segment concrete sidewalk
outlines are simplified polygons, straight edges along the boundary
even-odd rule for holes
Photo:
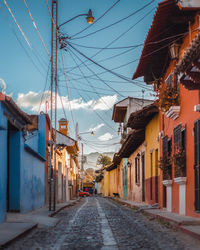
[[[114,200],[122,204],[123,205],[136,209],[153,218],[161,220],[166,223],[168,223],[174,227],[175,227],[188,234],[196,238],[200,239],[200,219],[187,216],[180,215],[175,213],[169,212],[165,209],[161,209],[160,210],[158,206],[153,206],[142,203],[142,204],[135,202],[125,200],[118,198],[110,197]]]
[[[0,249],[7,245],[11,242],[20,237],[24,234],[27,233],[33,229],[37,227],[41,228],[44,227],[54,227],[60,220],[52,217],[56,215],[56,214],[67,207],[75,205],[80,200],[79,198],[74,200],[70,200],[69,202],[57,204],[56,207],[56,211],[49,211],[48,207],[43,207],[27,213],[22,214],[18,213],[7,213],[7,215],[6,222],[0,224]]]

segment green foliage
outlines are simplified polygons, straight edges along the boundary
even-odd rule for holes
[[[177,92],[177,88],[169,87],[168,85],[164,84],[162,86],[161,84],[158,95],[159,98],[158,103],[159,109],[165,112],[172,106],[179,106],[180,104],[180,100]]]
[[[175,172],[175,177],[182,177],[186,176],[186,154],[185,150],[182,149],[182,148],[177,148],[175,151],[174,155],[173,153],[173,160]]]
[[[166,157],[161,157],[159,161],[159,168],[162,170],[163,174],[163,179],[166,180],[171,179],[172,163],[172,157],[170,156],[164,156]]]
[[[112,159],[108,156],[106,155],[100,154],[98,158],[97,157],[97,162],[95,163],[99,166],[102,166],[103,167],[108,165],[112,163]]]

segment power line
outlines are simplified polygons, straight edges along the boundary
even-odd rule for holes
[[[47,48],[46,44],[45,44],[43,39],[37,27],[35,22],[29,9],[25,0],[24,1],[24,3],[31,19],[34,27],[35,28],[40,39],[44,47],[46,52],[49,57],[50,61],[51,61],[51,57]]]
[[[114,129],[112,129],[114,128],[110,126],[105,119],[103,119],[99,113],[95,110],[92,111],[98,116],[100,120],[104,122],[107,126],[108,127],[114,131],[116,130]],[[76,88],[77,92],[82,99],[86,102],[88,101],[83,97],[79,91],[80,90]],[[87,95],[86,95],[88,99],[91,99],[91,97]],[[68,81],[70,81],[69,79]]]
[[[113,40],[109,43],[103,48],[98,51],[98,52],[91,56],[91,58],[94,58],[95,57],[111,45],[117,41],[132,29],[138,24],[142,21],[144,20],[144,18],[148,16],[154,9],[154,8],[152,9],[148,12],[141,18],[135,23],[133,25],[123,32]],[[75,69],[76,68],[72,68],[71,71]]]
[[[44,95],[45,90],[47,85],[49,72],[50,66],[50,62],[48,68],[47,72],[45,84],[44,89],[42,93],[42,97],[41,98],[39,107],[38,112],[39,114],[41,106],[43,101]]]
[[[118,94],[120,96],[125,97],[122,95],[108,84],[105,82],[92,70],[80,59],[81,58],[77,56],[74,52],[70,50],[72,54],[73,54],[84,64],[87,69],[93,73],[96,77],[100,79],[100,81],[106,85],[108,87]],[[71,45],[70,46],[73,48]]]
[[[80,39],[90,36],[94,34],[96,34],[96,33],[111,27],[119,23],[120,23],[125,20],[131,17],[147,7],[155,1],[156,0],[152,0],[152,1],[145,5],[140,8],[127,16],[109,25],[105,27],[95,31],[86,35],[72,39],[75,40]]]
[[[16,19],[8,5],[6,1],[7,0],[3,0],[5,5],[6,5],[7,8],[16,24],[21,33],[29,47],[31,48],[31,44],[28,38],[27,37],[19,24]]]
[[[86,80],[90,86],[99,98],[101,99],[101,97],[97,91],[96,91],[94,87],[85,76],[81,69],[79,68],[80,71],[84,78],[85,80],[86,78]],[[110,109],[113,107],[109,107],[106,102],[102,99],[103,103]],[[75,59],[74,58],[71,54],[70,52],[69,52],[74,62],[76,63]]]
[[[11,23],[9,23],[9,21],[7,17],[5,16],[3,12],[0,13],[3,13],[2,14],[8,23],[9,27],[17,40],[19,44],[27,56],[27,57],[32,63],[38,72],[44,77],[44,73],[42,73],[36,63],[34,62],[29,53],[20,40],[13,27]],[[0,8],[0,9],[2,12],[2,8]],[[38,58],[37,58],[40,63],[41,63]]]
[[[74,132],[76,129],[76,127],[75,122],[73,116],[71,105],[69,93],[69,91],[68,87],[66,74],[65,70],[64,61],[63,57],[62,50],[60,50],[61,54],[62,63],[64,72],[64,74],[66,85],[68,98],[70,111],[74,127]]]
[[[77,52],[88,60],[92,62],[99,67],[112,74],[124,80],[128,81],[132,83],[132,80],[129,80],[125,77],[111,70],[110,70],[99,64],[93,60],[91,59],[87,56],[81,52],[73,46],[70,43],[69,46],[75,50]],[[99,78],[99,76],[90,69],[90,71],[94,74]],[[104,83],[108,86],[110,87],[108,88],[114,89],[107,84],[107,83],[103,81],[103,83]],[[139,84],[135,84],[138,85],[138,86],[143,88],[146,89],[146,87],[144,86],[140,86]],[[121,97],[121,94],[115,90],[115,92],[119,94]],[[86,67],[88,66],[86,65],[85,65]],[[81,61],[83,62],[82,59]]]
[[[71,38],[75,37],[75,36],[80,34],[86,30],[90,28],[96,23],[103,17],[112,9],[121,1],[119,0],[118,0],[107,10],[97,19],[90,25],[83,29],[82,31],[78,32],[71,36]]]
[[[71,44],[76,46],[84,48],[96,49],[100,50],[98,49],[113,50],[125,49],[132,48],[137,48],[139,47],[144,45],[142,44],[135,45],[129,46],[115,47],[108,48],[100,47],[85,46],[85,45],[78,44],[71,42],[70,42]]]

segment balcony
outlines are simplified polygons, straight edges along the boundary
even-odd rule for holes
[[[168,111],[165,112],[165,116],[168,118],[175,120],[179,117],[180,111],[180,106],[171,106]]]

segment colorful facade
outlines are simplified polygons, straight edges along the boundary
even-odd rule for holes
[[[32,123],[33,117],[30,117],[19,108],[10,97],[0,94],[0,155],[1,162],[0,169],[0,222],[4,221],[6,217],[6,213],[12,211],[24,213],[35,209],[44,206],[45,202],[45,133],[46,120],[44,114],[34,117],[36,121]]]
[[[149,204],[154,204],[159,202],[159,195],[160,189],[159,191],[160,181],[160,173],[159,164],[160,154],[159,139],[160,141],[159,134],[160,130],[159,121],[159,114],[155,114],[155,115],[152,119],[147,125],[145,129],[145,142],[146,146],[145,163],[145,191],[146,189],[145,198],[145,202]]]
[[[199,120],[200,116],[198,112],[199,96],[199,68],[199,42],[200,38],[199,33],[199,9],[189,9],[181,8],[174,0],[169,0],[159,3],[153,22],[147,36],[139,63],[133,79],[144,76],[144,81],[148,84],[153,84],[154,88],[158,94],[158,100],[160,123],[160,132],[159,136],[160,148],[160,161],[161,173],[158,200],[160,208],[166,207],[168,211],[195,217],[199,217],[200,205],[200,186],[199,181],[200,177],[199,164]],[[153,46],[149,46],[149,42],[155,42]],[[168,29],[166,35],[161,31]],[[176,18],[179,22],[173,23]],[[169,23],[174,24],[170,27]],[[155,164],[158,161],[154,159]],[[166,46],[161,49],[162,45]]]

